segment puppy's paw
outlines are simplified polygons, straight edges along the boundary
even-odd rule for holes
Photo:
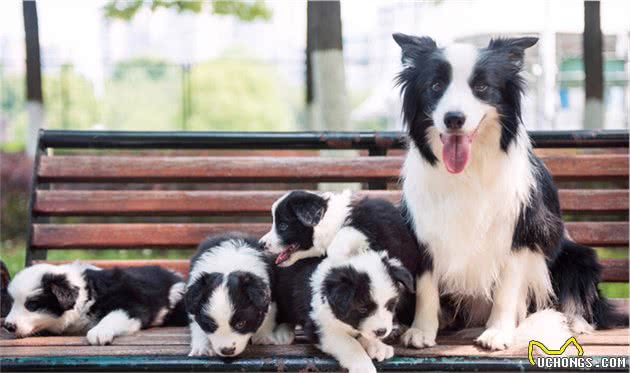
[[[295,337],[294,328],[291,324],[280,324],[275,328],[274,333],[274,338],[276,342],[275,344],[282,345],[286,345],[292,343]]]
[[[436,338],[437,330],[433,331],[424,331],[418,328],[414,328],[410,328],[402,335],[401,340],[402,344],[409,347],[422,348],[436,346]]]
[[[366,343],[365,349],[371,359],[374,359],[380,362],[386,359],[388,359],[394,356],[394,348],[391,346],[386,344],[379,340],[371,340]]]
[[[252,336],[252,343],[260,345],[284,345],[292,343],[295,335],[293,327],[288,324],[279,324],[272,332],[268,332],[258,333]]]
[[[475,341],[476,344],[484,348],[491,350],[504,350],[510,347],[513,341],[513,331],[500,328],[487,328]]]
[[[188,355],[188,356],[192,357],[199,356],[213,356],[214,354],[212,350],[209,346],[201,344],[197,345],[195,345],[191,346],[191,349]]]
[[[374,365],[371,360],[367,359],[358,358],[357,360],[347,367],[349,373],[377,373],[376,367]]]
[[[110,330],[104,328],[94,327],[88,331],[87,336],[87,340],[89,344],[94,345],[106,345],[111,344],[114,338],[114,333]]]

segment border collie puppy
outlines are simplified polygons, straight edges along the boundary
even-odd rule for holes
[[[183,303],[185,284],[180,276],[168,270],[155,266],[103,269],[77,261],[70,264],[59,265],[39,264],[28,267],[19,272],[9,285],[8,291],[14,302],[10,312],[4,321],[4,328],[21,338],[44,332],[56,334],[82,334],[87,332],[87,339],[90,344],[106,345],[112,342],[115,337],[132,334],[143,328],[164,325],[185,325],[186,315]]]
[[[271,213],[273,221],[270,231],[261,238],[261,243],[272,253],[277,254],[276,264],[286,267],[303,258],[326,256],[342,258],[370,249],[376,251],[387,251],[389,256],[399,259],[411,273],[415,273],[421,260],[415,237],[409,230],[405,220],[396,206],[386,200],[378,198],[355,198],[348,190],[341,193],[328,193],[320,194],[303,191],[293,191],[287,193],[273,204]]]
[[[405,343],[417,347],[433,346],[439,324],[440,294],[448,295],[459,314],[463,315],[469,325],[485,325],[486,329],[477,340],[478,344],[492,350],[505,349],[513,343],[517,327],[531,311],[553,307],[562,312],[573,332],[582,332],[594,327],[605,328],[628,324],[628,315],[617,315],[599,292],[600,269],[593,249],[571,242],[564,232],[557,191],[549,171],[532,150],[531,142],[521,120],[521,97],[526,86],[521,73],[526,49],[537,43],[537,37],[492,39],[486,47],[479,49],[467,44],[454,44],[440,49],[431,38],[394,34],[394,39],[401,48],[403,69],[398,76],[403,102],[402,110],[410,141],[403,169],[403,209],[420,243],[425,271],[418,280],[415,322],[402,338]],[[542,330],[555,331],[555,325],[549,325]]]
[[[191,335],[191,347],[190,356],[217,355],[225,357],[239,355],[246,347],[250,339],[257,344],[290,344],[294,338],[293,331],[281,325],[276,328],[276,306],[271,293],[271,266],[257,240],[240,233],[233,233],[226,235],[210,237],[200,243],[197,253],[191,258],[190,271],[185,300],[187,311],[189,315]]]
[[[301,325],[306,335],[316,342],[320,349],[336,358],[342,367],[349,369],[350,373],[377,372],[371,359],[379,361],[392,357],[394,353],[394,348],[380,341],[389,335],[393,328],[394,311],[403,290],[412,291],[413,278],[397,259],[389,258],[385,252],[366,251],[342,260],[331,258],[309,258],[301,260],[289,267],[276,269],[276,278],[274,290],[278,304],[278,320],[293,325]]]

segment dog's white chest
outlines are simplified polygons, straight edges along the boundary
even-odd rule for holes
[[[513,233],[523,199],[529,189],[530,181],[519,174],[518,163],[506,173],[501,164],[491,165],[485,164],[483,170],[473,163],[466,172],[458,175],[447,174],[442,165],[432,167],[422,160],[416,149],[410,149],[403,172],[403,191],[417,236],[427,247],[432,256],[434,274],[440,283],[443,292],[462,295],[490,297],[494,284],[511,252]]]

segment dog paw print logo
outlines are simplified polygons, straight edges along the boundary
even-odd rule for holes
[[[536,366],[536,362],[533,356],[533,351],[535,345],[545,354],[549,356],[559,356],[563,354],[569,345],[573,344],[577,350],[577,356],[581,358],[584,354],[583,348],[580,344],[575,337],[570,337],[572,338],[567,339],[565,343],[559,348],[561,349],[554,350],[547,348],[542,342],[534,340],[530,340],[528,347],[528,357],[530,364]]]

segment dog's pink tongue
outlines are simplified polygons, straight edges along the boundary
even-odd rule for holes
[[[443,144],[442,158],[446,167],[449,172],[454,174],[462,172],[468,163],[469,159],[473,135],[451,134],[441,134],[440,138]]]
[[[291,254],[291,251],[288,249],[283,251],[276,257],[275,264],[278,265],[286,261],[290,258]]]

